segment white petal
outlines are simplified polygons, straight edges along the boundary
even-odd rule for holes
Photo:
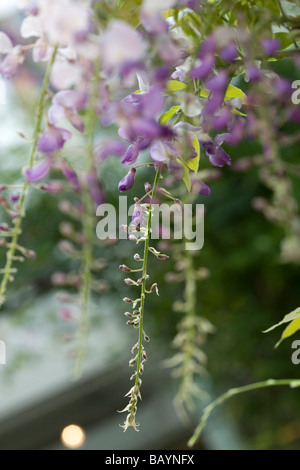
[[[134,62],[142,59],[145,49],[145,47],[140,34],[126,23],[119,20],[113,20],[110,24],[104,34],[102,40],[102,55],[104,67],[108,70],[118,68],[125,62]]]
[[[59,90],[63,90],[68,89],[75,85],[79,83],[81,76],[81,71],[77,66],[64,61],[56,61],[52,69],[51,82],[54,87]]]
[[[13,45],[10,39],[5,33],[1,32],[0,33],[0,53],[3,54],[7,54],[11,52],[13,48]]]
[[[20,31],[23,38],[37,37],[41,37],[42,35],[42,28],[40,20],[40,18],[36,16],[28,16],[23,20]]]

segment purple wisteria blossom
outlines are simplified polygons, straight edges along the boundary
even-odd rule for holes
[[[52,154],[58,150],[62,149],[65,143],[66,142],[71,139],[72,135],[70,131],[60,128],[58,128],[52,125],[48,125],[48,130],[43,133],[39,139],[38,144],[38,151],[48,154]]]
[[[275,38],[266,38],[261,41],[261,45],[263,49],[263,50],[268,57],[270,57],[277,53],[281,46],[281,43],[279,39]]]
[[[84,130],[84,124],[81,118],[78,114],[78,112],[86,107],[87,101],[87,93],[84,91],[68,90],[64,90],[58,92],[54,97],[52,101],[52,105],[49,110],[48,116],[51,124],[55,125],[62,119],[67,119],[78,131],[83,132]]]
[[[148,93],[140,94],[131,94],[123,103],[119,103],[116,109],[115,115],[117,120],[121,125],[119,132],[120,137],[130,141],[132,143],[122,157],[122,163],[126,165],[130,165],[136,162],[140,151],[149,147],[152,141],[161,138],[170,138],[173,134],[169,127],[161,126],[157,121],[157,117],[163,108],[164,102],[163,94],[161,89],[157,87],[153,87]]]
[[[212,165],[219,167],[223,167],[226,164],[230,166],[231,164],[231,160],[229,155],[225,152],[223,148],[213,141],[212,140],[208,141],[199,140],[202,146],[205,150],[208,157]]]
[[[135,203],[134,209],[132,217],[132,221],[133,225],[138,226],[139,226],[142,224],[143,220],[143,212],[142,207],[140,203]]]
[[[113,20],[109,25],[102,37],[101,46],[102,61],[104,70],[109,74],[120,73],[122,66],[127,63],[136,63],[143,60],[144,55],[146,48],[144,41],[139,33],[125,22],[118,20]]]
[[[51,167],[51,160],[48,158],[45,159],[37,163],[32,167],[24,170],[24,176],[29,183],[33,184],[41,182],[44,178],[46,178],[50,171]]]
[[[132,188],[134,184],[135,178],[136,169],[135,168],[131,168],[130,170],[120,182],[118,187],[120,192],[123,192],[128,190]]]

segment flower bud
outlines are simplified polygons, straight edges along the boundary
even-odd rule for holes
[[[163,261],[167,261],[169,260],[169,256],[168,256],[164,254],[161,254],[157,256],[158,259]]]
[[[119,186],[118,187],[120,192],[123,192],[128,190],[132,188],[134,184],[136,170],[135,168],[131,168],[130,170],[124,178],[119,182]]]
[[[131,269],[129,268],[125,265],[120,265],[119,268],[121,270],[124,272],[128,272],[127,273],[131,272]]]

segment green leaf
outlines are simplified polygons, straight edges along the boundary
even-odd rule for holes
[[[235,86],[230,84],[227,89],[225,96],[225,101],[226,101],[233,98],[240,98],[242,99],[242,103],[245,104],[247,100],[247,96],[246,95],[242,90]],[[208,97],[210,95],[210,91],[208,90],[209,89],[203,88],[200,93],[200,96],[204,97]]]
[[[184,175],[183,180],[189,193],[191,190],[191,182],[190,173],[192,172],[196,173],[198,171],[200,159],[200,146],[199,141],[197,137],[195,137],[192,142],[192,143],[197,154],[195,158],[183,163],[180,159],[176,159],[184,168]]]
[[[198,169],[199,169],[200,155],[200,146],[199,141],[197,137],[195,137],[192,142],[192,144],[197,154],[197,156],[187,162],[187,165],[190,170],[196,173],[197,173]]]
[[[163,125],[167,125],[170,120],[177,112],[177,111],[181,109],[181,106],[173,106],[166,112],[161,115],[160,120],[160,124]]]
[[[290,323],[284,330],[279,341],[276,343],[275,348],[276,348],[280,345],[283,340],[291,336],[300,329],[300,306],[293,311],[286,315],[285,315],[284,319],[263,332],[267,333],[271,331],[282,324],[286,323]]]
[[[294,320],[287,326],[283,332],[280,340],[276,343],[275,348],[276,348],[280,345],[283,340],[291,336],[295,333],[300,329],[300,316]]]
[[[191,182],[190,173],[189,169],[185,167],[185,174],[183,178],[183,180],[187,188],[188,192],[192,191],[191,190]]]
[[[167,91],[170,93],[174,93],[178,91],[180,91],[186,88],[187,86],[186,84],[176,80],[169,80],[167,84]]]
[[[300,317],[300,307],[297,308],[288,314],[278,323],[272,326],[268,329],[264,331],[263,332],[263,333],[267,333],[271,331],[281,325],[292,321],[299,317]]]
[[[240,98],[242,99],[242,103],[245,104],[247,100],[247,97],[245,93],[240,89],[239,88],[232,85],[229,85],[225,95],[225,101],[226,101],[233,98]]]

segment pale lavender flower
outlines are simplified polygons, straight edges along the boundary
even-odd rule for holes
[[[24,53],[21,48],[20,46],[16,46],[7,54],[0,64],[0,73],[2,77],[6,79],[10,79],[14,77],[16,74],[20,65],[24,62]]]
[[[109,25],[102,37],[101,47],[102,59],[102,63],[104,70],[108,73],[118,73],[125,62],[135,62],[142,61],[145,51],[145,45],[139,33],[125,22],[118,20],[113,20]]]
[[[132,217],[132,223],[136,226],[138,226],[142,224],[143,220],[143,214],[142,207],[140,203],[135,203],[134,210]]]
[[[53,103],[50,109],[48,114],[50,123],[55,125],[62,119],[67,119],[78,131],[83,132],[84,130],[84,124],[81,118],[78,114],[78,111],[84,109],[87,103],[87,93],[84,91],[68,90],[64,90],[59,92],[55,95],[53,99]]]
[[[38,150],[44,153],[48,153],[50,154],[55,152],[58,150],[62,149],[66,141],[70,140],[73,134],[69,131],[61,128],[58,128],[52,125],[49,125],[48,130],[43,133],[39,139],[38,144]]]
[[[51,161],[48,157],[40,162],[36,163],[32,168],[25,169],[24,171],[24,175],[25,177],[28,182],[33,184],[41,182],[49,173],[51,168]]]

